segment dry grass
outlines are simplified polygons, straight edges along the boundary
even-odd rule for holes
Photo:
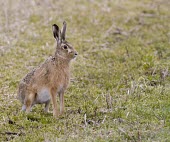
[[[169,141],[170,111],[170,72],[169,74],[170,66],[170,15],[169,11],[170,3],[168,0],[150,0],[138,1],[136,0],[116,1],[103,0],[97,1],[73,0],[69,1],[63,0],[56,1],[52,0],[34,1],[9,0],[0,2],[0,61],[0,141],[86,141]],[[44,114],[42,105],[37,105],[29,115],[20,112],[21,105],[16,98],[17,88],[20,79],[30,70],[41,63],[50,55],[54,53],[53,45],[54,41],[51,30],[51,26],[54,22],[61,26],[65,19],[68,24],[68,40],[71,41],[79,53],[79,56],[73,64],[73,71],[71,84],[66,94],[66,114],[56,120],[52,118],[52,114]]]

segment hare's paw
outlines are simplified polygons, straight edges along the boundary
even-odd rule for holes
[[[21,111],[26,111],[26,105],[23,105]]]

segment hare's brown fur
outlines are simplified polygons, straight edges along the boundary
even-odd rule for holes
[[[45,103],[45,111],[48,112],[49,108],[50,100],[52,100],[53,108],[53,114],[55,118],[59,115],[57,107],[56,96],[58,94],[59,94],[60,100],[60,113],[64,113],[64,93],[68,86],[70,78],[70,61],[77,56],[77,53],[75,49],[65,40],[66,24],[64,21],[62,31],[60,31],[58,26],[54,24],[53,27],[53,33],[55,38],[57,42],[55,55],[50,57],[42,64],[38,67],[27,74],[21,81],[19,85],[19,87],[18,96],[23,105],[22,108],[23,111],[30,112],[31,108],[34,104],[40,104]]]

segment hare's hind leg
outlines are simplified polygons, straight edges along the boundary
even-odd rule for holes
[[[28,114],[31,110],[31,108],[33,104],[35,98],[35,94],[33,93],[28,94],[25,98],[25,100],[24,104],[26,107],[26,111]]]
[[[27,105],[23,104],[21,111],[26,111],[26,106]],[[30,109],[31,112],[34,106],[33,104]]]

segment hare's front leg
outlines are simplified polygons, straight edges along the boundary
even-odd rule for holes
[[[44,110],[47,114],[49,112],[50,100],[49,100],[45,103],[45,107]]]
[[[52,88],[50,92],[51,96],[52,103],[53,109],[53,115],[56,119],[58,116],[57,104],[56,97],[56,91],[53,89]]]
[[[60,101],[60,114],[63,114],[64,112],[64,92],[63,91],[59,93]]]

